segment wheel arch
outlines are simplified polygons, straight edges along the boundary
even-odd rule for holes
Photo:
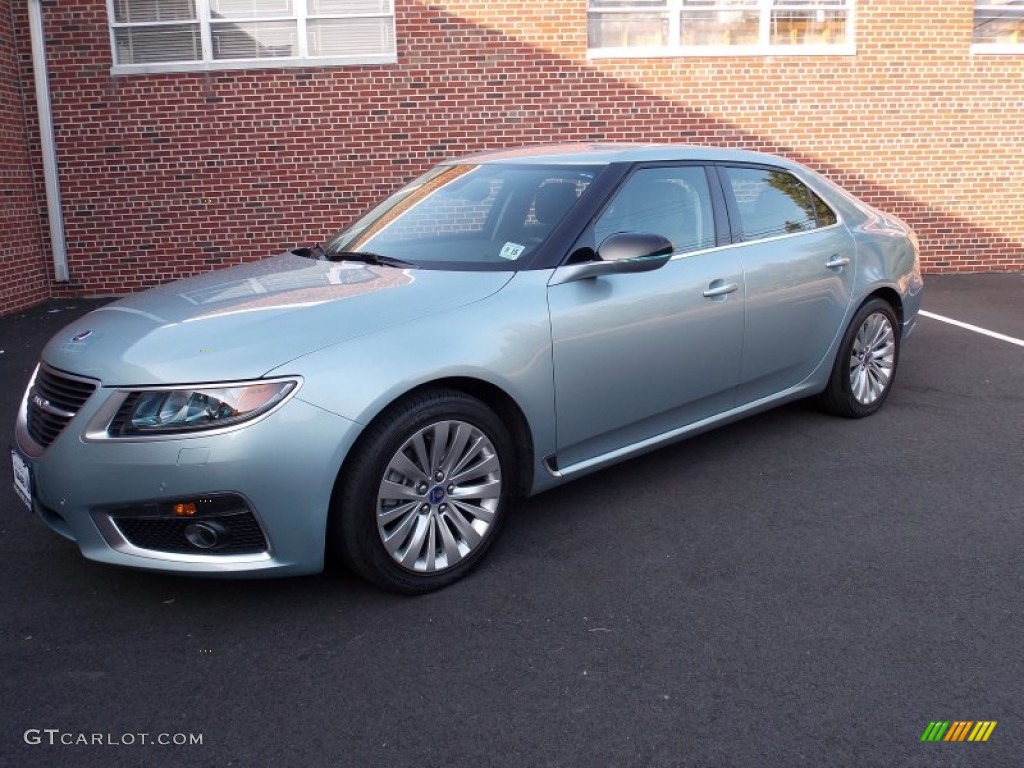
[[[514,398],[499,386],[481,379],[469,377],[447,377],[420,385],[402,396],[406,397],[430,389],[452,389],[476,398],[489,407],[498,417],[509,431],[516,447],[517,479],[515,490],[516,497],[526,495],[532,486],[534,461],[534,443],[533,434],[526,416]]]
[[[902,300],[898,292],[888,286],[880,286],[864,297],[854,310],[838,341],[835,353],[824,388],[817,396],[818,403],[826,411],[850,418],[860,418],[873,414],[885,402],[895,376],[900,343],[903,312]],[[871,401],[865,402],[856,398],[852,391],[850,359],[851,347],[855,334],[869,316],[868,310],[875,314],[881,310],[880,304],[884,304],[895,317],[897,327],[892,329],[894,333],[894,346],[891,373],[886,379],[884,390]]]
[[[364,537],[347,522],[342,500],[347,499],[351,491],[349,472],[359,471],[354,467],[371,444],[380,422],[395,415],[396,411],[411,399],[435,393],[452,397],[458,394],[475,398],[505,426],[514,456],[512,472],[515,481],[509,488],[510,500],[527,494],[532,480],[532,457],[535,451],[528,423],[519,406],[509,394],[495,384],[468,377],[450,377],[425,382],[394,397],[370,419],[355,439],[341,463],[332,488],[324,547],[325,564],[332,568],[344,565],[385,587],[409,594],[417,594],[443,585],[413,588],[410,583],[396,586],[372,576],[367,557],[356,557],[350,547],[355,547]]]
[[[857,311],[872,299],[879,298],[887,302],[892,307],[901,328],[903,327],[904,319],[904,310],[902,298],[898,292],[894,288],[886,286],[878,288],[866,296],[857,308]]]
[[[534,464],[534,443],[532,431],[524,413],[514,399],[500,387],[490,382],[471,377],[453,376],[424,382],[394,397],[367,422],[343,460],[335,479],[331,497],[331,507],[334,508],[341,481],[351,461],[361,448],[372,426],[407,399],[432,390],[454,390],[475,398],[492,410],[507,428],[516,448],[516,483],[514,490],[516,496],[526,496],[532,487]]]

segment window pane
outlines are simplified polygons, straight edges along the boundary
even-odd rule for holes
[[[806,187],[795,177],[785,172],[748,168],[726,168],[726,173],[739,210],[743,240],[753,240],[808,230],[816,228],[814,204]]]
[[[609,13],[605,14],[588,14],[588,44],[590,48],[647,46],[656,47],[668,45],[668,16],[660,14],[625,13]]]
[[[773,11],[771,19],[771,45],[798,45],[802,44],[831,45],[843,44],[846,40],[847,11],[829,11],[819,10],[795,10]]]
[[[211,29],[214,59],[240,59],[249,58],[258,59],[284,57],[292,57],[297,55],[297,34],[296,23],[292,21],[269,22],[227,23],[211,23]]]
[[[336,237],[327,247],[328,252],[363,250],[406,259],[416,264],[434,262],[455,262],[487,268],[506,268],[509,262],[527,258],[564,217],[594,176],[594,168],[531,167],[496,164],[477,166],[466,165],[444,166],[435,169],[394,195]]]
[[[820,9],[837,8],[846,8],[850,6],[851,0],[774,0],[773,5],[780,8],[792,9],[797,8],[801,9],[806,8]]]
[[[194,20],[196,16],[194,0],[115,0],[114,5],[115,21],[121,23],[137,23],[186,20]]]
[[[201,40],[199,24],[151,27],[137,27],[119,28],[114,31],[117,64],[140,64],[162,62],[197,61],[202,59]]]
[[[375,248],[384,243],[393,249],[405,241],[418,241],[423,238],[455,236],[462,235],[483,237],[489,215],[507,180],[502,178],[482,178],[463,185],[456,185],[449,189],[442,188],[430,197],[409,208],[400,220],[392,222],[377,235]],[[465,169],[452,170],[451,175],[464,173]]]
[[[669,0],[589,0],[588,6],[589,10],[611,9],[627,10],[634,9],[644,10],[667,9]]]
[[[544,179],[537,189],[523,224],[524,239],[532,242],[549,234],[568,212],[589,184],[589,179],[580,178],[571,174],[562,176],[554,175]]]
[[[649,232],[667,237],[673,244],[675,253],[692,251],[715,246],[715,239],[711,201],[704,170],[698,166],[645,169],[635,172],[594,224],[595,245],[599,246],[607,236],[619,232]]]
[[[329,15],[357,15],[390,14],[392,10],[392,0],[307,0],[308,15],[312,16]]]
[[[644,47],[671,47],[737,46],[842,45],[848,42],[852,0],[663,0],[617,0],[588,0],[588,44],[591,48]],[[653,12],[660,7],[679,14],[679,38],[668,39],[668,15]]]
[[[310,19],[307,23],[307,33],[309,56],[318,56],[392,53],[395,49],[391,19],[387,18]]]
[[[834,211],[819,197],[814,192],[810,192],[817,216],[817,227],[823,227],[830,226],[837,223],[837,217]]]
[[[1004,44],[1024,44],[1024,3],[1019,0],[1003,0],[1003,2],[994,2],[976,3],[974,18],[974,34],[973,39],[975,43]]]
[[[759,40],[759,13],[755,11],[683,11],[681,17],[681,33],[683,45],[756,45]]]
[[[211,18],[215,21],[219,19],[251,19],[267,17],[292,16],[291,0],[210,0],[210,8]]]
[[[760,0],[682,0],[682,6],[687,9],[691,8],[696,9],[707,9],[723,11],[757,10],[760,4]]]

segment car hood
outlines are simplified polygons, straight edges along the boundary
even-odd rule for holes
[[[107,386],[226,381],[254,378],[305,354],[376,330],[475,302],[501,289],[513,273],[403,269],[357,263],[310,260],[290,253],[177,281],[117,301],[89,313],[60,332],[46,345],[41,358],[52,367],[101,380]]]

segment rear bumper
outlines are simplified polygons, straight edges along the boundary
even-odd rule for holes
[[[924,284],[918,273],[911,281],[903,296],[902,302],[903,306],[903,318],[901,332],[901,339],[906,340],[915,329],[922,304]]]

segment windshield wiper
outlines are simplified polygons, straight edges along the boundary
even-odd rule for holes
[[[415,264],[397,258],[366,251],[338,251],[336,252],[327,252],[324,257],[331,261],[357,261],[372,265],[402,268],[415,268]]]
[[[317,242],[310,246],[297,247],[291,250],[291,253],[301,257],[319,260],[325,258],[326,253],[322,246]]]

